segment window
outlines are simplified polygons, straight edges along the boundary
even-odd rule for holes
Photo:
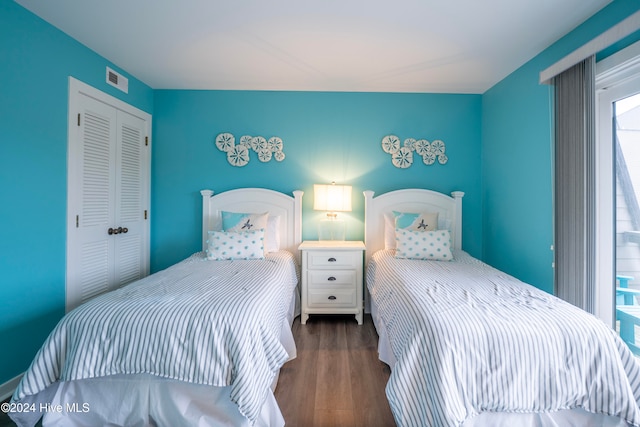
[[[640,193],[640,44],[637,43],[598,63],[596,74],[596,105],[597,141],[596,166],[597,183],[596,187],[597,259],[596,271],[597,283],[596,314],[608,324],[619,327],[616,316],[615,305],[624,304],[624,297],[615,291],[616,287],[627,286],[632,289],[640,289],[640,208],[638,203]],[[635,297],[631,296],[626,301],[640,305]]]

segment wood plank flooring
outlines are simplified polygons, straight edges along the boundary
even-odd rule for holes
[[[293,332],[297,348],[297,358],[285,364],[281,371],[275,395],[286,422],[286,426],[333,427],[391,427],[395,425],[384,391],[390,372],[389,367],[377,359],[377,335],[370,316],[366,315],[362,326],[358,326],[353,316],[328,316],[313,315],[305,325],[301,325],[298,318],[294,321]]]

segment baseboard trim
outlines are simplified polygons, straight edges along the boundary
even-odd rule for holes
[[[19,383],[22,378],[23,374],[21,374],[3,384],[0,384],[0,401],[4,401],[12,396]]]

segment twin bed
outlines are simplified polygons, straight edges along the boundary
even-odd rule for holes
[[[297,287],[299,276],[297,248],[301,240],[301,191],[294,192],[294,197],[263,189],[238,189],[215,195],[209,190],[202,191],[203,250],[167,269],[92,300],[67,314],[56,327],[39,351],[14,394],[10,415],[18,425],[34,425],[42,415],[44,425],[85,426],[112,425],[130,426],[167,425],[234,426],[283,426],[284,420],[273,395],[280,366],[297,355],[290,326],[300,307]],[[257,244],[261,253],[253,252]]]
[[[297,246],[301,243],[301,192],[294,192],[294,197],[263,189],[238,189],[216,195],[203,190],[203,250],[167,269],[108,294],[96,298],[69,313],[50,334],[13,396],[11,417],[20,425],[32,425],[43,415],[44,425],[158,425],[283,426],[285,422],[273,395],[279,368],[297,354],[290,327],[299,309]],[[462,192],[449,196],[426,190],[398,190],[378,196],[365,191],[366,297],[379,337],[379,357],[393,369],[386,391],[397,426],[640,426],[640,365],[615,332],[594,317],[473,258],[462,251]],[[254,256],[262,241],[265,256]]]
[[[397,190],[374,198],[373,192],[365,192],[366,284],[371,297],[371,312],[379,337],[379,356],[392,370],[386,391],[397,426],[615,426],[640,425],[640,363],[614,331],[593,316],[532,286],[528,285],[473,258],[461,250],[462,193],[454,192],[451,197],[430,190]]]

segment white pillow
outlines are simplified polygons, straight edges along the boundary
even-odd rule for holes
[[[438,225],[436,228],[436,229],[441,230],[446,230],[444,229],[451,231],[451,220],[449,219],[444,219],[440,217],[438,219]]]
[[[384,236],[385,244],[385,249],[395,249],[396,245],[395,226],[395,220],[393,214],[389,212],[384,214],[385,232]]]
[[[281,217],[269,215],[267,223],[267,227],[265,231],[265,253],[274,252],[279,251],[280,247],[280,223]]]
[[[232,231],[209,231],[208,248],[206,252],[208,260],[235,260],[264,259],[264,229],[253,230],[236,232]]]
[[[452,261],[453,257],[451,250],[451,241],[449,230],[423,231],[417,231],[402,229],[396,229],[396,252],[395,257],[400,258],[424,260]]]
[[[393,211],[392,212],[384,214],[385,228],[385,249],[396,249],[396,229],[403,229],[419,231],[429,231],[438,229],[438,218],[439,214],[437,212],[431,213],[408,213]]]

